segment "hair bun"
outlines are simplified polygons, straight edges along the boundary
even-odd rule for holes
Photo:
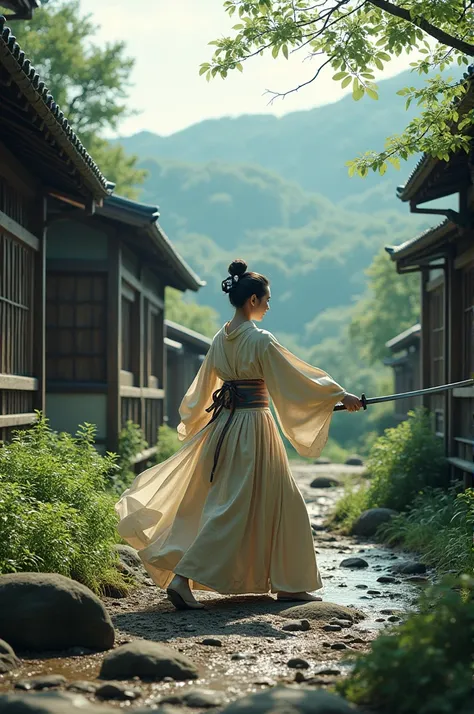
[[[228,271],[231,276],[236,276],[240,277],[246,273],[248,268],[247,264],[244,260],[240,259],[236,259],[228,266]]]

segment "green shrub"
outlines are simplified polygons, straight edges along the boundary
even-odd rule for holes
[[[456,494],[455,489],[449,491],[435,490],[419,495],[408,512],[399,515],[383,526],[379,532],[385,542],[399,545],[408,550],[418,552],[425,563],[435,567],[440,573],[453,571],[457,574],[464,572],[474,573],[474,552],[472,538],[474,523],[474,493],[473,489],[461,494]]]
[[[118,446],[117,470],[111,476],[110,485],[113,492],[119,495],[129,487],[135,478],[136,474],[132,462],[135,457],[149,446],[145,438],[143,431],[139,425],[130,420],[128,420],[119,435]]]
[[[182,443],[179,441],[177,431],[166,425],[161,425],[158,430],[158,445],[156,457],[156,462],[161,463],[169,458],[181,448]]]
[[[466,576],[453,588],[450,582],[430,590],[421,597],[419,612],[409,615],[405,622],[389,633],[381,635],[373,642],[371,651],[357,657],[354,669],[347,679],[338,684],[339,691],[351,701],[376,707],[377,711],[394,714],[467,714],[473,711],[474,637],[474,580]]]
[[[345,484],[343,496],[337,502],[334,509],[327,522],[327,526],[344,533],[350,532],[352,525],[367,507],[367,485],[362,479],[357,482],[353,481]]]
[[[401,511],[412,503],[417,494],[424,489],[441,487],[447,483],[447,472],[443,442],[433,433],[430,414],[424,410],[409,413],[409,418],[394,428],[389,429],[374,443],[367,461],[367,468],[372,478],[367,497],[369,507],[386,507]]]
[[[113,508],[114,500],[106,490],[109,477],[115,469],[115,458],[111,455],[101,456],[94,447],[95,428],[88,424],[81,426],[76,436],[51,431],[45,419],[41,418],[33,428],[15,433],[11,442],[0,448],[0,573],[27,571],[55,572],[76,579],[98,592],[104,584],[125,584],[113,566],[115,559],[112,547],[117,540],[116,527],[117,519]]]

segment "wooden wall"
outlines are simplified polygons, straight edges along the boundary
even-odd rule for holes
[[[0,440],[9,440],[13,429],[33,424],[35,418],[34,409],[44,409],[44,357],[42,353],[43,339],[43,286],[44,276],[43,263],[44,241],[44,201],[33,181],[5,147],[0,144]]]

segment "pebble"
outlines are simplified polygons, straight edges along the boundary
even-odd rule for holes
[[[250,660],[256,660],[257,658],[255,654],[249,653],[235,653],[231,655],[231,660],[235,661]]]
[[[311,628],[309,620],[303,619],[299,621],[294,621],[284,625],[282,628],[283,631],[287,631],[294,632],[303,631],[301,632],[309,631]]]
[[[161,698],[159,701],[160,704],[184,704],[191,708],[200,708],[204,709],[218,707],[222,706],[225,701],[224,693],[209,689],[199,689],[197,688],[182,694],[173,694],[169,696]]]
[[[310,665],[307,661],[301,658],[292,658],[287,662],[287,666],[293,669],[309,669]]]
[[[128,685],[114,682],[109,682],[100,686],[95,690],[95,694],[98,698],[108,700],[131,701],[138,699],[141,695],[140,691],[133,689]]]
[[[315,672],[315,675],[324,675],[337,676],[341,674],[341,670],[339,669],[328,666],[320,669]]]
[[[387,618],[387,620],[390,622],[396,622],[400,621],[401,618],[397,616],[393,615],[392,615]]]
[[[347,558],[341,561],[340,566],[341,567],[353,569],[360,569],[367,568],[369,564],[365,559],[354,557],[350,557],[352,558]]]
[[[330,632],[337,632],[342,630],[342,628],[340,625],[332,624],[325,624],[322,629],[325,631]]]
[[[297,683],[301,683],[306,681],[306,678],[304,674],[301,670],[300,670],[296,672],[294,680]]]
[[[379,576],[381,577],[377,578],[377,582],[379,582],[385,584],[398,584],[401,582],[395,578],[391,576]]]
[[[412,583],[413,584],[428,584],[431,582],[428,578],[420,576],[415,575],[407,578],[406,577],[406,582]]]
[[[340,618],[331,619],[329,624],[333,625],[337,625],[342,628],[349,628],[353,626],[353,622],[349,620],[339,619]]]
[[[381,595],[381,591],[375,590],[368,590],[367,593],[369,595]]]
[[[379,622],[384,622],[386,621],[385,618],[378,618],[374,621]]]
[[[222,647],[223,644],[221,640],[213,638],[206,638],[200,642],[201,645],[218,647]]]
[[[340,642],[336,642],[332,644],[331,645],[331,649],[336,650],[343,650],[348,649],[348,646],[344,643]]]
[[[356,587],[358,589],[367,590],[368,588],[368,586],[364,584],[357,584]]]
[[[58,687],[65,684],[67,680],[64,676],[52,674],[30,679],[20,680],[15,683],[15,689],[18,689],[26,691],[32,690],[37,691],[54,688]]]

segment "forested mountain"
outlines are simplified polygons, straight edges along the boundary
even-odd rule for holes
[[[120,141],[127,150],[145,159],[169,159],[195,163],[217,161],[258,165],[275,172],[287,180],[296,182],[305,190],[323,195],[335,203],[343,204],[350,198],[348,208],[365,211],[387,208],[393,211],[407,212],[394,196],[397,184],[403,183],[414,165],[414,160],[403,167],[403,172],[390,171],[383,177],[373,174],[364,179],[349,179],[345,162],[370,149],[381,149],[387,136],[402,129],[413,111],[405,112],[405,100],[395,92],[407,84],[416,85],[421,80],[407,71],[394,78],[380,82],[379,102],[367,98],[355,103],[349,94],[337,102],[306,111],[291,113],[279,118],[267,115],[246,115],[236,118],[224,118],[204,121],[165,138],[149,132],[141,132]]]

